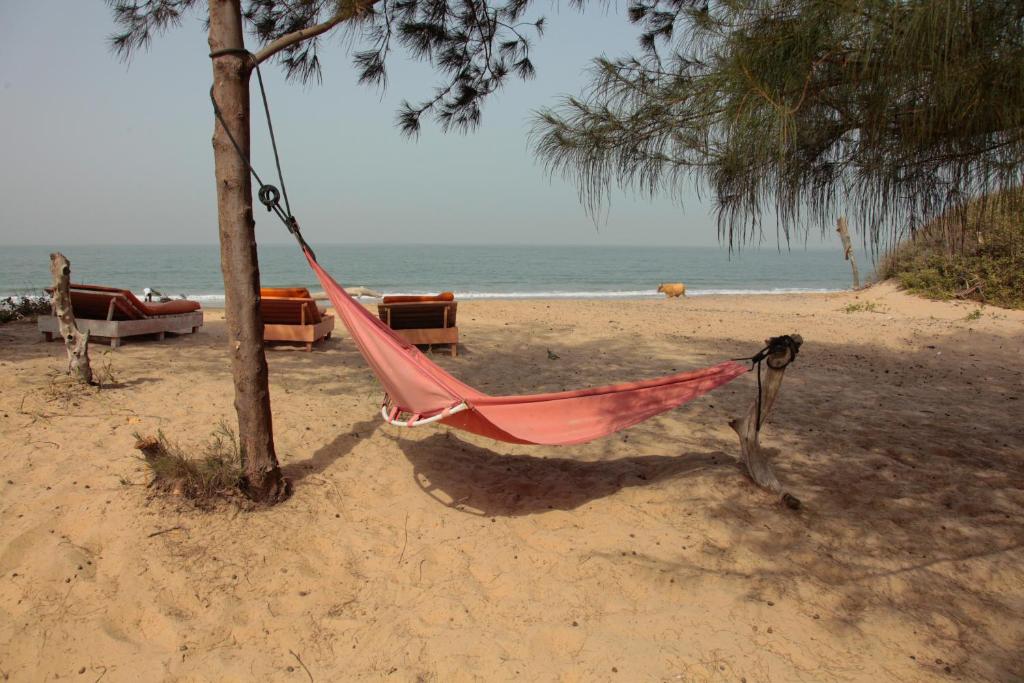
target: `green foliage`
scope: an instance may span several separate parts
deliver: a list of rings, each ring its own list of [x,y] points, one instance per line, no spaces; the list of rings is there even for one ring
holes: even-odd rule
[[[924,226],[915,237],[888,254],[878,266],[879,278],[895,278],[901,286],[912,292],[936,299],[964,298],[1009,308],[1024,308],[1024,192],[1018,190],[1000,194],[969,205],[960,219],[944,218]],[[962,220],[967,228],[950,232],[950,220]],[[960,242],[950,245],[954,237]]]
[[[537,115],[533,147],[550,172],[574,180],[589,211],[601,211],[613,186],[652,195],[662,192],[679,196],[687,184],[710,189],[717,206],[720,236],[731,245],[762,237],[763,221],[776,220],[781,239],[804,233],[814,225],[829,231],[837,215],[848,214],[874,248],[894,243],[909,229],[963,205],[967,199],[1018,184],[1024,155],[1024,1],[1009,0],[634,0],[629,17],[644,28],[641,57],[596,61],[589,90]]]
[[[885,306],[873,301],[852,302],[841,309],[843,312],[849,314],[862,312],[881,313],[888,310]]]
[[[209,507],[218,499],[239,498],[242,478],[241,460],[237,438],[232,430],[223,422],[213,434],[200,455],[196,457],[189,454],[179,445],[169,441],[161,431],[154,437],[142,437],[136,433],[136,448],[142,452],[144,461],[149,467],[153,476],[152,487],[161,492],[180,496],[200,507]]]
[[[51,313],[51,303],[48,298],[27,296],[0,298],[0,323],[5,323],[22,320],[34,320],[40,315],[47,315]]]
[[[983,316],[983,308],[977,308],[967,315],[965,316],[964,320],[969,321],[975,321],[979,319]]]
[[[332,26],[349,26],[348,40],[354,43],[353,60],[361,83],[386,85],[386,64],[397,46],[414,59],[429,62],[444,78],[432,96],[416,104],[403,101],[396,121],[405,134],[417,135],[422,115],[431,114],[443,129],[467,130],[479,124],[482,103],[505,83],[509,75],[525,80],[535,75],[531,55],[532,37],[542,35],[544,19],[524,20],[524,14],[532,0],[508,0],[496,3],[490,0],[240,0],[245,27],[261,47],[320,25],[327,29],[309,31],[305,39],[293,42],[275,55],[288,77],[304,81],[319,80],[322,71],[317,48]],[[113,50],[124,59],[149,46],[153,36],[180,25],[188,13],[208,5],[198,0],[107,0],[119,30],[110,39]]]

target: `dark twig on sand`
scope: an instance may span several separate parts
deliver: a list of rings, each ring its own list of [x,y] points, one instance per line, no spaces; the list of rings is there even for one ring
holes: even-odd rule
[[[408,540],[408,527],[409,515],[407,512],[405,517],[404,534],[404,538],[403,545],[398,562],[399,566],[402,563],[406,549]]]
[[[297,653],[289,649],[290,654],[295,658],[305,671],[307,674],[311,683],[313,683],[314,678],[308,668]]]
[[[184,530],[184,527],[180,526],[176,526],[150,533],[147,537],[151,538],[157,536],[177,530]]]

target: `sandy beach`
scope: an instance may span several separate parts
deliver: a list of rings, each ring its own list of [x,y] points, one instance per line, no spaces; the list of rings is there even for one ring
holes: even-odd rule
[[[920,300],[884,284],[859,293],[696,297],[679,300],[471,301],[460,303],[461,355],[434,354],[434,360],[473,386],[495,393],[542,392],[649,377],[754,353],[767,335],[799,332],[806,341],[761,441],[775,450],[778,474],[805,505],[794,513],[752,484],[737,466],[738,442],[726,423],[750,405],[755,381],[751,374],[695,402],[615,436],[577,447],[526,447],[491,442],[442,427],[391,429],[379,419],[380,389],[342,329],[314,353],[279,346],[268,352],[278,454],[296,489],[292,499],[270,510],[203,512],[153,496],[132,435],[157,433],[199,450],[220,422],[234,423],[223,314],[210,309],[201,332],[159,342],[129,340],[117,351],[94,345],[93,364],[114,378],[102,390],[69,392],[62,383],[63,346],[41,342],[32,323],[0,325],[0,677],[5,681],[342,681],[1015,681],[1024,676],[1024,312]]]

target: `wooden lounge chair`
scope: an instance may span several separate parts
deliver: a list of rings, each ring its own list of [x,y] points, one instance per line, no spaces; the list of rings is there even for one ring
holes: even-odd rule
[[[304,342],[307,350],[311,352],[313,344],[323,339],[329,339],[334,326],[334,317],[318,307],[315,300],[310,297],[308,290],[297,288],[263,288],[261,292],[260,306],[264,324],[264,341]]]
[[[396,296],[384,297],[382,303],[378,305],[378,314],[381,320],[408,342],[418,345],[450,344],[451,355],[456,357],[458,347],[457,304],[452,293],[445,292],[436,296],[414,297]]]
[[[93,285],[71,284],[69,290],[76,323],[81,331],[88,331],[92,338],[108,338],[111,348],[119,348],[122,338],[141,335],[154,335],[161,341],[168,332],[176,334],[195,333],[203,324],[203,315],[200,304],[194,301],[178,300],[162,303],[142,302],[130,290]],[[60,334],[58,319],[53,316],[39,316],[38,329],[46,341],[51,341]]]

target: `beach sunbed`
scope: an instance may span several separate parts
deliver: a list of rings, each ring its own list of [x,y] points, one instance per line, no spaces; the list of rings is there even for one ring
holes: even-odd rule
[[[310,297],[308,290],[300,288],[262,288],[260,306],[264,324],[264,340],[305,343],[307,351],[311,351],[313,344],[323,339],[329,339],[334,326],[334,317],[326,313],[324,309],[319,308],[315,300]]]
[[[459,332],[457,325],[457,304],[452,293],[445,292],[435,296],[389,296],[383,298],[382,303],[378,305],[378,314],[381,320],[407,342],[418,345],[448,344],[450,348],[452,357],[457,356]]]
[[[145,335],[154,335],[161,341],[168,332],[176,334],[195,333],[203,324],[203,314],[199,302],[184,300],[177,300],[161,303],[145,302],[139,299],[129,290],[95,285],[71,284],[69,288],[73,311],[78,328],[83,332],[88,331],[92,338],[107,338],[112,348],[117,348],[125,337]],[[38,329],[47,342],[60,336],[59,323],[56,316],[39,316]]]

